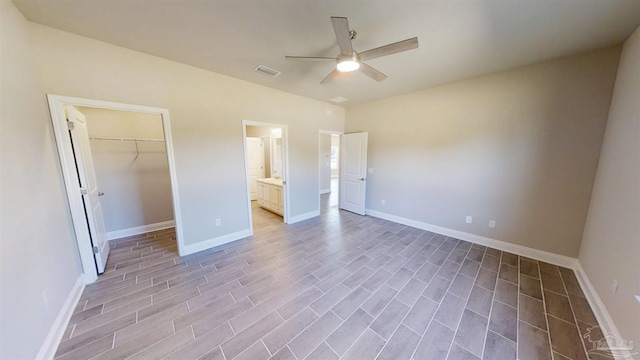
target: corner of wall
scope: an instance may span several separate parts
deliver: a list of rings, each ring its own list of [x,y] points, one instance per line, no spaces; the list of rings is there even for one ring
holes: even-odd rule
[[[606,335],[611,335],[615,338],[621,339],[622,337],[604,303],[598,294],[595,288],[589,279],[580,262],[578,259],[575,265],[574,272],[590,306],[602,331]],[[633,360],[632,354],[628,351],[622,351],[624,350],[613,353],[615,360]],[[606,337],[609,348],[613,349],[618,347],[609,336]]]
[[[218,237],[202,241],[192,244],[187,244],[182,246],[179,250],[180,257],[189,255],[212,248],[218,246],[222,245],[245,238],[253,235],[253,231],[250,229],[246,229],[240,231]]]

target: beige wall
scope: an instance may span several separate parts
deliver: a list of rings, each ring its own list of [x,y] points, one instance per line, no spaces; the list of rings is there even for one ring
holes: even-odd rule
[[[249,137],[267,137],[271,135],[271,129],[270,127],[260,126],[246,126],[246,136]]]
[[[110,232],[174,220],[170,177],[165,142],[137,142],[137,151],[135,142],[92,140],[90,142],[99,189],[106,194],[101,199],[106,229]],[[84,107],[78,108],[86,117],[90,137],[157,139],[164,139],[162,117],[158,114],[121,111]]]
[[[0,154],[1,158],[0,237],[0,359],[34,359],[68,296],[81,273],[62,176],[44,91],[37,76],[37,69],[28,32],[28,23],[10,1],[0,1],[0,93]],[[48,297],[48,305],[43,301]]]
[[[634,300],[634,295],[640,295],[640,27],[625,43],[622,52],[597,171],[580,251],[579,259],[586,273],[609,312],[622,336],[634,342],[636,352],[640,350],[640,305]],[[619,283],[617,293],[613,294],[610,289],[611,283],[615,278]]]
[[[242,136],[242,119],[288,125],[289,129],[290,199],[290,216],[297,216],[318,210],[318,128],[343,131],[345,111],[339,107],[257,85],[90,39],[36,24],[31,24],[39,68],[45,92],[49,93],[164,108],[169,109],[175,153],[176,170],[185,244],[189,245],[249,229],[249,218]],[[217,217],[222,220],[222,226],[216,227],[214,221]]]
[[[368,175],[367,208],[396,216],[572,257],[577,256],[610,102],[620,48],[616,47],[450,84],[352,107],[347,110],[347,132],[369,131],[368,166],[375,171]],[[489,219],[498,221],[495,230],[488,227]],[[465,215],[473,216],[473,224],[465,224]]]

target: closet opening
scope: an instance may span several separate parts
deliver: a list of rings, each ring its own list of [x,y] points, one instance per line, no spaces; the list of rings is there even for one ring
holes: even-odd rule
[[[101,199],[108,241],[155,231],[174,228],[175,224],[173,211],[172,192],[162,118],[159,114],[154,114],[87,107],[75,107],[86,116],[90,146],[97,181],[103,194]]]
[[[85,283],[91,283],[106,270],[127,266],[128,256],[119,251],[110,258],[111,240],[130,238],[132,246],[149,248],[147,254],[151,260],[165,255],[167,246],[178,254],[181,247],[181,226],[168,110],[162,109],[85,99],[48,95],[49,103],[59,156],[62,167]],[[162,243],[163,253],[154,253],[154,244]],[[125,247],[129,240],[117,244]]]

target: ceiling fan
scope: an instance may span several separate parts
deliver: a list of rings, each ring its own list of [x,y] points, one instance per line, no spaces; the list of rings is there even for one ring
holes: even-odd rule
[[[349,29],[348,23],[348,19],[344,17],[331,17],[331,19],[341,53],[336,58],[332,57],[285,56],[285,60],[298,61],[336,61],[336,68],[320,82],[322,84],[326,83],[341,73],[345,73],[355,71],[359,69],[362,73],[379,82],[387,78],[385,74],[366,64],[363,61],[372,59],[400,52],[418,48],[418,38],[416,37],[386,45],[359,53],[355,52],[352,47],[352,41],[357,36],[356,31]]]

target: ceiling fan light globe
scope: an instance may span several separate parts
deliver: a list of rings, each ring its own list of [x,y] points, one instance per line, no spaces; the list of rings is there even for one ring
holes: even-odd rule
[[[357,61],[350,59],[346,59],[339,62],[338,62],[336,67],[338,71],[343,72],[351,72],[359,69],[360,65],[361,64]]]

